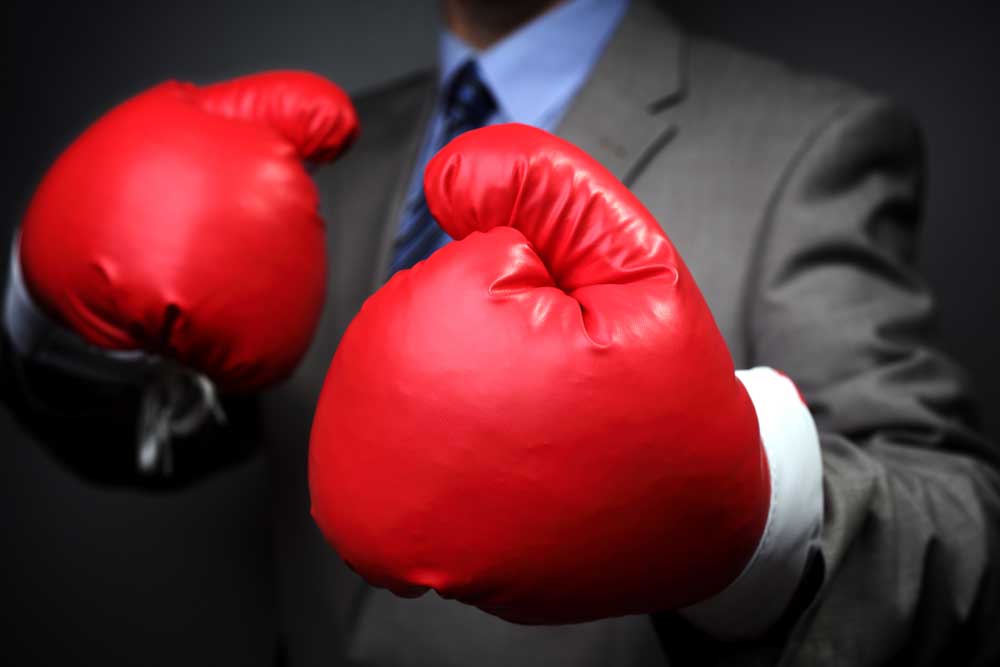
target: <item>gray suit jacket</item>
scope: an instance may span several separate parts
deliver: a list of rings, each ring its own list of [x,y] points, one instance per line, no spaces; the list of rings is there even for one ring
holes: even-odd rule
[[[344,330],[367,296],[382,283],[403,197],[432,103],[435,78],[428,72],[358,98],[363,136],[346,158],[318,176],[329,232],[329,299],[316,340],[294,379],[262,401],[262,434],[274,455],[284,628],[292,664],[329,664],[333,656],[378,665],[578,665],[763,664],[815,665],[938,664],[947,656],[984,664],[999,657],[995,626],[999,590],[1000,480],[997,449],[966,426],[970,408],[960,373],[928,343],[933,301],[912,263],[920,215],[922,155],[919,134],[909,120],[885,101],[832,81],[805,75],[705,39],[684,35],[651,3],[635,2],[557,133],[586,150],[633,189],[677,245],[709,303],[739,368],[767,364],[788,373],[800,387],[820,428],[824,466],[825,521],[821,562],[815,563],[788,618],[762,641],[730,645],[713,641],[672,615],[638,616],[564,627],[517,627],[433,594],[407,601],[368,587],[337,560],[310,521],[304,473],[310,416],[329,361]]]

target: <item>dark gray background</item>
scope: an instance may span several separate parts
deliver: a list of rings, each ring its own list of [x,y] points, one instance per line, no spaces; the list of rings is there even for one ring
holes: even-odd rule
[[[6,410],[0,406],[0,525],[7,544],[0,551],[0,659],[16,656],[15,664],[270,664],[280,641],[273,635],[275,591],[268,582],[271,566],[267,462],[261,455],[209,481],[172,493],[149,494],[123,488],[100,486],[77,477],[28,440]],[[836,75],[892,96],[916,116],[926,131],[930,168],[927,220],[920,261],[939,298],[942,346],[966,367],[981,397],[986,429],[1000,435],[1000,356],[995,349],[1000,333],[1000,301],[993,259],[1000,237],[996,216],[1000,201],[993,160],[1000,142],[999,12],[995,3],[892,2],[888,1],[806,3],[778,0],[749,3],[686,0],[673,3],[675,14],[694,27],[803,67]],[[429,1],[322,2],[245,0],[78,3],[50,1],[6,4],[8,100],[4,108],[6,135],[0,239],[4,248],[34,187],[47,165],[81,130],[111,104],[167,77],[203,82],[265,68],[303,67],[325,74],[354,92],[433,62],[436,4]]]

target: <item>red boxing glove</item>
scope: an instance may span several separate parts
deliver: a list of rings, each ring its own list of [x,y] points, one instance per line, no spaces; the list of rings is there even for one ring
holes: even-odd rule
[[[95,346],[111,349],[138,349],[166,356],[213,379],[223,390],[253,390],[288,376],[307,347],[322,307],[325,285],[324,223],[318,215],[316,190],[301,161],[330,161],[352,141],[358,129],[354,108],[345,92],[321,77],[305,72],[268,72],[204,87],[175,82],[163,83],[111,110],[76,140],[51,167],[34,196],[23,224],[19,248],[22,270],[31,295],[47,311]]]
[[[653,217],[624,186],[584,152],[545,132],[517,124],[471,131],[450,143],[428,164],[424,184],[430,211],[455,241],[409,271],[401,271],[367,301],[345,335],[329,370],[314,422],[309,460],[313,515],[335,549],[366,580],[407,597],[430,589],[518,623],[564,623],[683,607],[716,594],[739,575],[760,541],[770,504],[769,475],[754,408],[735,372],[727,347],[689,271]]]

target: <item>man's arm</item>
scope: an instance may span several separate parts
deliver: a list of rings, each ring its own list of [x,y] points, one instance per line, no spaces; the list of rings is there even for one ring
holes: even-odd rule
[[[789,649],[805,664],[882,664],[891,659],[908,664],[938,664],[944,656],[974,658],[982,665],[1000,656],[1000,643],[993,629],[1000,585],[996,572],[1000,541],[1000,479],[997,448],[970,428],[973,411],[960,372],[930,345],[934,304],[913,264],[920,213],[923,159],[919,134],[908,118],[884,103],[868,99],[844,107],[805,142],[774,197],[760,251],[749,322],[754,362],[782,369],[798,384],[813,414],[821,439],[824,474],[823,584],[802,616]]]
[[[1000,654],[1000,639],[992,629],[1000,603],[1000,580],[996,572],[1000,543],[1000,451],[973,430],[974,410],[960,371],[932,347],[933,301],[914,264],[923,184],[923,155],[919,133],[908,117],[884,102],[852,96],[804,138],[770,199],[750,283],[746,286],[749,363],[780,369],[796,383],[808,405],[819,432],[823,465],[823,523],[821,554],[810,562],[782,619],[754,641],[720,642],[724,628],[701,626],[672,613],[654,617],[674,665],[824,665],[941,664],[994,664]],[[763,588],[758,594],[763,601],[773,593]]]
[[[356,113],[347,95],[332,82],[309,72],[272,70],[204,86],[168,80],[110,109],[73,141],[47,171],[30,202],[13,245],[2,316],[9,381],[8,401],[41,432],[67,420],[74,425],[51,438],[84,463],[109,457],[118,462],[120,447],[102,441],[134,441],[133,463],[143,474],[173,473],[175,440],[206,437],[203,426],[227,421],[218,396],[249,396],[290,376],[308,346],[323,306],[326,284],[325,227],[317,211],[317,191],[304,166],[332,161],[353,141],[358,129]],[[225,448],[195,445],[190,450],[218,452]],[[131,437],[100,435],[132,431]]]

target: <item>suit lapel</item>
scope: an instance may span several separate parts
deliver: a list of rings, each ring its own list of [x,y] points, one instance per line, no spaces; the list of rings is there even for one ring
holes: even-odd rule
[[[319,171],[316,175],[323,217],[328,222],[327,237],[329,268],[326,306],[313,352],[320,361],[317,366],[325,368],[341,334],[366,298],[382,284],[385,266],[424,130],[426,116],[433,100],[435,78],[426,72],[384,90],[358,98],[357,103],[362,129],[358,142],[342,160]]]
[[[558,135],[570,141],[590,154],[627,185],[631,184],[651,158],[675,136],[677,128],[669,110],[684,96],[683,66],[683,37],[666,14],[647,0],[634,0],[587,82],[575,98],[557,131]]]
[[[434,77],[428,77],[426,87],[419,92],[417,113],[412,117],[412,121],[399,136],[399,169],[386,174],[388,182],[385,191],[390,193],[387,210],[388,214],[384,219],[379,235],[378,246],[370,282],[372,292],[379,289],[385,281],[391,257],[393,244],[406,202],[406,198],[423,142],[427,127],[434,109],[437,90]]]

